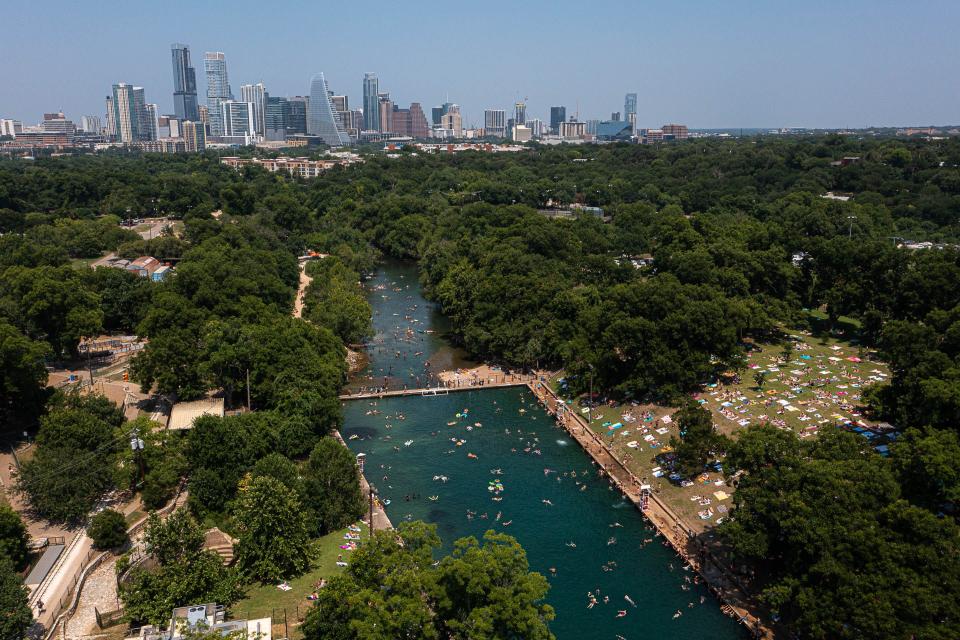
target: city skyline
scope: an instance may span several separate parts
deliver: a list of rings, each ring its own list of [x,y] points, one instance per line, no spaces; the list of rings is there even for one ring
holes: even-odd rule
[[[188,44],[194,68],[207,51],[224,51],[236,86],[263,81],[271,95],[303,95],[316,68],[323,69],[331,89],[361,105],[363,74],[372,70],[396,104],[420,103],[427,109],[446,100],[460,105],[465,126],[482,125],[484,109],[511,109],[515,102],[526,101],[529,117],[548,121],[550,106],[565,105],[570,116],[580,111],[580,119],[603,118],[622,108],[624,93],[638,92],[637,127],[656,126],[668,121],[684,121],[701,128],[798,126],[846,127],[950,124],[959,121],[960,85],[942,79],[956,77],[960,64],[960,46],[950,33],[951,17],[960,17],[960,7],[946,2],[924,2],[941,18],[931,24],[905,20],[904,9],[896,3],[854,1],[824,12],[810,7],[770,7],[741,3],[720,9],[698,1],[672,8],[660,3],[634,8],[601,2],[617,9],[623,16],[583,33],[579,21],[545,20],[546,3],[527,4],[501,23],[479,16],[465,21],[465,11],[427,12],[416,20],[393,7],[383,6],[378,24],[369,24],[361,42],[349,29],[337,29],[320,43],[305,36],[316,8],[306,3],[285,4],[281,10],[239,0],[230,14],[174,0],[171,6],[191,19],[140,31],[121,26],[144,21],[145,7],[117,4],[108,23],[93,13],[71,11],[72,5],[54,0],[72,20],[50,24],[51,38],[42,49],[26,37],[27,30],[12,29],[3,46],[8,74],[2,97],[4,116],[34,123],[42,112],[61,109],[78,119],[83,115],[102,115],[104,90],[122,80],[145,88],[146,98],[164,113],[175,113],[169,53],[171,42]],[[39,10],[16,4],[5,12],[11,25],[40,19]],[[489,53],[518,46],[528,64],[518,67]],[[432,37],[396,43],[385,34],[416,27]],[[69,73],[49,75],[53,60],[76,63]],[[246,27],[251,21],[280,26],[251,35]],[[646,26],[641,39],[633,32],[637,20]],[[571,46],[590,35],[588,47]],[[77,32],[102,37],[76,38]],[[851,34],[852,24],[865,35]]]

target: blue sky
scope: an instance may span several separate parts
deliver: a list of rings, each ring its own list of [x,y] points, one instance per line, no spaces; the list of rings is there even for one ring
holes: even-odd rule
[[[147,100],[159,104],[162,113],[172,112],[172,78],[169,47],[172,42],[189,43],[197,72],[200,97],[204,101],[203,52],[223,50],[235,94],[243,83],[263,81],[272,95],[306,94],[311,74],[323,70],[333,91],[348,94],[353,106],[360,107],[362,73],[373,70],[398,104],[420,101],[426,110],[446,97],[462,106],[466,124],[482,124],[483,108],[510,108],[516,99],[527,97],[529,117],[548,119],[550,105],[565,104],[570,115],[579,107],[581,119],[604,118],[622,109],[625,92],[638,92],[638,125],[644,127],[679,121],[693,127],[738,127],[960,124],[960,4],[957,0],[709,1],[695,0],[487,1],[470,3],[426,0],[345,2],[262,0],[142,2],[138,1],[4,0],[0,16],[0,116],[36,123],[43,112],[62,109],[71,117],[104,112],[103,99],[117,80],[145,86]]]

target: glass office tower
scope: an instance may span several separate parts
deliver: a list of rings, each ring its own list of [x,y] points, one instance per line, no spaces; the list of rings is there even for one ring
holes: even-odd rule
[[[189,46],[184,44],[172,44],[171,48],[174,86],[174,113],[178,119],[195,121],[199,121],[195,70],[191,62]]]
[[[310,98],[308,109],[307,126],[309,135],[320,136],[325,143],[331,146],[344,146],[349,144],[349,139],[335,115],[331,103],[326,81],[321,72],[312,78]]]

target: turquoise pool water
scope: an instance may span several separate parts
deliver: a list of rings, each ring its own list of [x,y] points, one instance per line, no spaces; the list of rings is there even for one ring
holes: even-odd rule
[[[747,637],[740,626],[720,613],[718,603],[668,548],[664,548],[637,510],[599,477],[589,457],[552,420],[524,387],[463,392],[433,397],[406,397],[346,402],[343,434],[352,450],[366,454],[366,475],[382,497],[391,501],[386,510],[393,523],[416,518],[436,524],[447,551],[455,539],[493,529],[514,535],[526,549],[532,568],[547,576],[552,588],[547,598],[558,614],[551,627],[559,639],[601,638],[634,640],[659,638],[724,640]],[[411,267],[390,265],[379,274],[376,282],[402,282],[402,295],[390,296],[383,288],[370,293],[381,347],[371,354],[370,376],[391,371],[390,378],[414,380],[426,361],[450,352],[437,333],[418,333],[431,328],[435,311],[421,296]],[[588,592],[594,593],[597,603],[590,609]],[[503,491],[489,490],[498,481]]]

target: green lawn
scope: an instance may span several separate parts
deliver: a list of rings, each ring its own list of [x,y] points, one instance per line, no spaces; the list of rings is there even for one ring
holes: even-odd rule
[[[788,332],[796,339],[796,345],[789,363],[779,362],[783,347],[779,344],[758,345],[749,354],[746,369],[739,380],[706,384],[696,397],[713,415],[714,422],[722,433],[734,434],[748,425],[765,420],[805,437],[812,437],[820,429],[832,429],[842,420],[865,420],[860,412],[860,394],[867,385],[889,379],[889,371],[885,364],[868,360],[870,355],[849,344],[831,338]],[[681,488],[672,484],[665,478],[653,479],[656,455],[670,450],[670,438],[679,436],[676,423],[663,424],[662,417],[673,413],[675,408],[646,404],[604,405],[593,409],[591,427],[614,451],[639,478],[646,477],[664,500],[694,529],[702,530],[726,514],[717,506],[731,507],[731,499],[718,500],[715,492],[733,493],[731,486],[713,484],[724,477],[722,473],[712,472],[703,474],[693,486]],[[755,388],[754,373],[760,370],[768,372],[762,390]],[[567,405],[586,421],[588,415],[574,402]],[[709,520],[701,520],[697,513],[711,508],[715,512]],[[559,394],[557,379],[547,382]],[[611,432],[607,427],[620,422],[621,427]],[[643,419],[648,412],[654,418],[648,422]],[[703,505],[694,497],[711,501]]]
[[[314,591],[314,584],[325,578],[329,578],[343,571],[341,567],[336,566],[338,556],[342,554],[345,561],[349,559],[351,551],[340,549],[340,545],[345,542],[344,535],[348,530],[344,529],[313,541],[313,551],[310,570],[302,576],[287,581],[292,588],[288,591],[279,590],[276,584],[260,585],[253,585],[248,588],[245,597],[230,608],[231,618],[246,619],[268,617],[275,613],[282,622],[283,614],[282,610],[286,608],[288,623],[292,628],[297,622],[298,609],[302,617],[312,603],[306,598]],[[366,526],[361,524],[364,530],[362,537],[366,540]]]
[[[99,256],[95,258],[79,258],[71,260],[71,266],[77,269],[82,269],[89,268],[92,263],[100,259]]]

